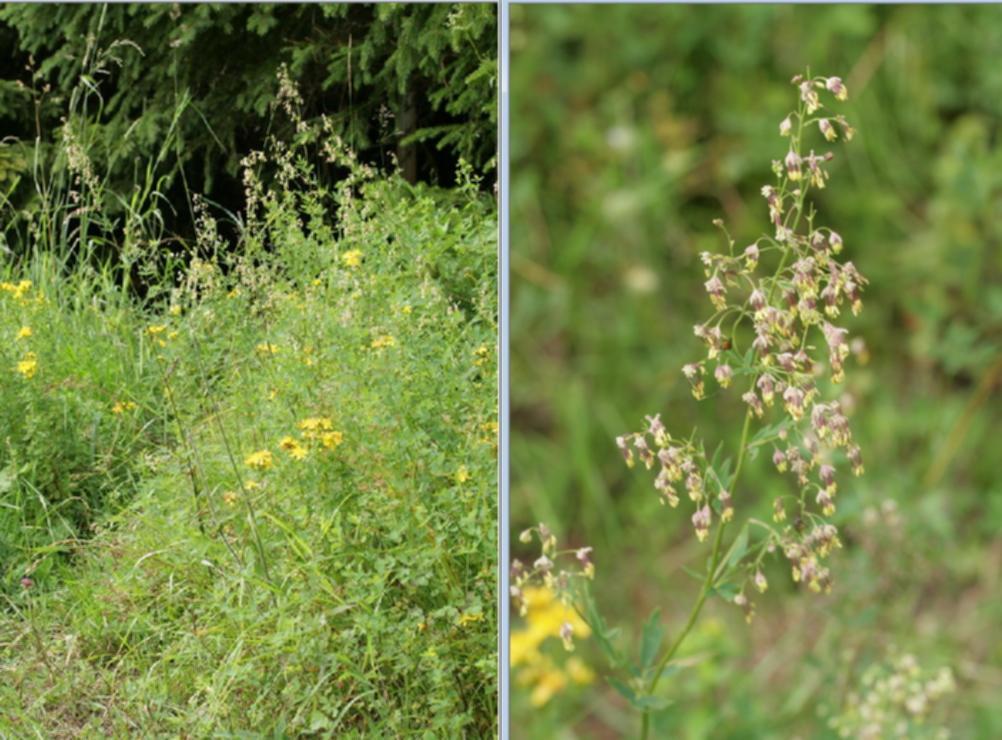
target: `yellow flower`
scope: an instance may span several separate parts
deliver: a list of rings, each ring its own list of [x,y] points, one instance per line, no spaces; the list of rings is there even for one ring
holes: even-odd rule
[[[266,449],[249,454],[245,459],[245,464],[250,467],[259,470],[266,470],[272,467],[274,462],[272,453]]]
[[[134,410],[137,408],[137,404],[132,401],[117,401],[112,408],[112,413],[118,415],[122,414],[128,411]]]
[[[371,345],[372,349],[382,349],[382,348],[395,346],[396,342],[393,336],[389,335],[382,335],[372,340]]]
[[[561,691],[567,684],[567,679],[564,673],[558,669],[554,668],[550,668],[539,673],[530,696],[530,702],[535,707],[540,707],[548,703],[553,696]]]
[[[234,506],[239,498],[236,493],[232,491],[225,491],[222,496],[224,503],[228,506]]]
[[[461,485],[468,481],[471,477],[467,467],[464,465],[458,468],[456,472],[454,477],[457,484]]]
[[[485,364],[488,360],[490,349],[485,345],[481,345],[474,350],[475,359],[474,361],[474,365],[479,367]]]
[[[333,429],[332,420],[327,417],[312,417],[302,420],[298,425],[299,429],[305,432],[311,432],[328,431]]]
[[[566,663],[565,668],[569,677],[576,683],[584,685],[594,682],[595,674],[579,657],[575,656],[570,658]]]
[[[527,664],[536,662],[539,658],[539,641],[527,630],[511,631],[509,643],[509,648],[510,662],[513,667],[525,663]]]
[[[287,452],[293,459],[302,460],[307,456],[308,452],[306,448],[302,446],[298,440],[290,436],[285,436],[279,443],[280,448]]]
[[[531,656],[547,638],[561,638],[561,628],[564,623],[570,624],[574,635],[583,639],[590,635],[590,628],[572,607],[557,599],[553,591],[545,587],[526,587],[522,596],[526,609],[526,627],[521,630],[512,632],[511,638],[514,644],[516,634],[523,635],[524,644],[520,646],[522,655]],[[514,648],[512,654],[512,665],[516,665]]]
[[[339,431],[331,431],[320,434],[320,439],[321,445],[326,449],[334,449],[340,445],[343,441],[343,433]]]
[[[341,256],[342,263],[347,267],[352,268],[358,268],[361,264],[362,254],[360,250],[354,249],[346,252]]]
[[[32,336],[33,332],[31,328],[27,326],[23,326],[18,330],[16,337],[19,340],[28,338]]]
[[[5,282],[0,285],[0,289],[11,293],[14,298],[22,302],[25,295],[31,288],[33,284],[31,280],[21,280],[18,284],[14,285],[14,284]]]
[[[16,368],[17,372],[27,379],[31,379],[35,374],[37,370],[37,359],[35,353],[29,352],[18,362]]]
[[[166,347],[166,342],[160,337],[168,328],[164,325],[152,325],[146,328],[146,332],[150,337],[159,347]]]
[[[468,624],[476,622],[482,621],[484,617],[482,613],[466,613],[461,615],[457,620],[457,626],[464,627]]]
[[[482,423],[479,428],[485,435],[481,440],[484,444],[496,444],[500,427],[496,421]]]
[[[170,306],[169,311],[170,316],[180,316],[182,312],[182,308],[179,304],[175,304]]]
[[[279,352],[279,348],[275,345],[271,343],[267,342],[263,342],[256,346],[256,350],[259,354],[264,355],[274,355]]]
[[[411,305],[407,304],[405,304],[401,309],[402,313],[406,315],[410,315],[412,313],[413,309]]]

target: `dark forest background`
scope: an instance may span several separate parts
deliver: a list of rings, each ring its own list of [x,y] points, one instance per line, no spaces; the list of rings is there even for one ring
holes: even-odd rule
[[[302,94],[304,115],[310,122],[326,114],[342,138],[365,161],[384,169],[399,168],[407,180],[448,187],[454,184],[460,159],[482,175],[484,189],[493,187],[496,140],[496,10],[489,4],[281,4],[168,4],[0,5],[0,193],[21,207],[30,207],[35,196],[29,177],[36,154],[59,165],[57,138],[75,92],[83,86],[99,93],[88,100],[89,155],[111,186],[127,193],[169,138],[171,151],[160,163],[161,190],[172,202],[196,191],[231,213],[241,209],[240,161],[249,151],[261,149],[269,134],[284,140],[292,135],[288,118],[274,115],[279,70],[284,66]],[[191,229],[190,219],[176,213],[167,228],[183,234]]]

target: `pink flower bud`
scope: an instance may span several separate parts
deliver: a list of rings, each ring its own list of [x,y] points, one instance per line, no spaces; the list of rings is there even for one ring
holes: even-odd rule
[[[821,132],[828,141],[835,141],[837,137],[837,131],[828,119],[823,118],[818,121],[819,128]]]
[[[826,79],[825,86],[838,100],[843,101],[847,100],[848,94],[847,89],[840,77],[830,77]]]

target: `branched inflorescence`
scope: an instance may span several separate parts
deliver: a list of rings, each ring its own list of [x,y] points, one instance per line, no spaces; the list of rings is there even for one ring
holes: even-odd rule
[[[835,324],[845,306],[858,315],[865,279],[852,263],[837,260],[844,243],[837,231],[817,223],[814,208],[805,200],[809,190],[824,188],[830,176],[824,166],[834,158],[832,151],[819,154],[806,148],[806,136],[815,125],[826,141],[850,140],[855,132],[842,115],[826,116],[820,96],[826,92],[839,102],[847,99],[846,87],[838,77],[794,77],[799,94],[799,107],[779,124],[779,134],[791,140],[785,158],[772,162],[776,181],[762,188],[773,230],[739,251],[721,221],[714,221],[727,238],[727,253],[701,255],[707,279],[704,286],[716,312],[693,330],[707,348],[706,358],[682,368],[696,399],[704,398],[708,374],[721,389],[744,379],[748,385],[741,397],[749,418],[764,419],[773,407],[781,408],[778,421],[749,441],[744,434],[739,460],[753,448],[771,445],[774,467],[794,478],[799,493],[774,500],[773,521],[787,523],[782,530],[770,527],[764,550],[781,549],[790,562],[794,579],[817,591],[830,590],[831,576],[822,560],[840,544],[837,529],[827,520],[835,513],[836,467],[841,455],[855,475],[864,471],[860,449],[854,442],[841,402],[823,398],[824,381],[837,385],[844,379],[844,363],[850,351],[847,330]],[[731,481],[707,460],[701,445],[691,439],[677,439],[667,431],[659,416],[648,417],[646,430],[617,437],[618,446],[630,467],[639,459],[648,469],[658,468],[654,484],[662,501],[675,508],[683,497],[693,501],[692,523],[698,538],[704,541],[715,522],[726,522],[734,516]],[[763,591],[765,579],[754,562],[747,576]],[[751,606],[741,591],[735,600],[750,612]],[[760,275],[760,266],[768,261],[773,268]]]
[[[839,466],[862,474],[862,455],[852,436],[845,407],[830,391],[844,380],[844,364],[851,351],[864,351],[859,339],[850,344],[847,330],[836,323],[846,308],[858,315],[865,279],[851,262],[838,260],[844,243],[839,233],[818,223],[807,193],[827,186],[833,153],[807,149],[806,138],[816,128],[824,141],[850,140],[855,132],[842,115],[826,114],[822,96],[827,102],[847,100],[847,90],[840,78],[798,76],[792,80],[799,94],[798,107],[779,124],[779,135],[790,140],[786,155],[773,162],[774,182],[762,188],[772,229],[739,250],[721,220],[714,221],[726,239],[726,251],[701,254],[713,315],[693,328],[696,336],[706,345],[706,357],[681,368],[696,399],[704,399],[710,382],[722,389],[740,385],[746,412],[734,463],[718,451],[709,456],[697,436],[673,437],[659,415],[648,416],[643,430],[620,436],[615,440],[627,464],[658,470],[653,483],[661,502],[674,509],[688,499],[696,537],[712,543],[703,583],[681,632],[656,655],[647,649],[645,663],[634,667],[628,685],[620,683],[620,693],[643,714],[641,738],[649,738],[658,683],[711,595],[728,596],[751,618],[755,608],[747,594],[752,588],[762,593],[769,587],[761,566],[766,555],[779,550],[789,560],[794,580],[817,592],[830,590],[832,578],[825,559],[842,544],[831,518],[835,512]],[[572,587],[594,577],[590,548],[560,551],[552,531],[543,524],[521,533],[523,543],[538,539],[542,555],[530,565],[513,561],[511,595],[517,606],[526,588],[539,582],[557,593],[566,604],[585,605],[588,623],[614,668],[622,662],[590,597]],[[795,492],[774,499],[772,524],[751,517],[737,493],[744,461],[770,449],[773,466],[793,479]],[[725,555],[722,547],[724,528],[741,513],[741,532]],[[656,646],[659,642],[656,612],[645,627],[645,641]],[[571,630],[566,625],[561,634],[569,650],[573,647]],[[750,527],[760,527],[766,535],[751,542]],[[751,435],[754,419],[762,420],[763,427]]]

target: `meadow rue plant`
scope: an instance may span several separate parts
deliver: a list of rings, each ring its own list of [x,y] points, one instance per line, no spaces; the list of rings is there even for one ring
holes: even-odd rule
[[[721,596],[741,608],[750,622],[756,608],[752,596],[769,588],[761,566],[768,553],[780,553],[788,562],[793,581],[813,592],[830,592],[834,580],[826,560],[841,544],[838,531],[830,519],[835,512],[840,469],[863,473],[862,453],[853,440],[845,410],[830,389],[844,380],[844,363],[850,351],[849,331],[837,324],[847,308],[854,316],[862,309],[861,293],[867,281],[851,262],[838,260],[844,243],[837,231],[821,223],[807,195],[827,185],[833,152],[815,150],[808,140],[814,130],[827,142],[852,139],[855,131],[841,114],[827,112],[826,104],[847,99],[847,88],[840,78],[808,75],[793,77],[799,104],[779,125],[779,135],[788,141],[785,154],[772,165],[775,181],[762,187],[771,228],[748,245],[739,248],[721,220],[714,221],[726,240],[722,253],[701,253],[706,279],[704,287],[715,312],[694,327],[694,335],[706,346],[706,356],[681,368],[696,400],[703,399],[712,385],[725,390],[736,384],[746,411],[734,459],[725,456],[722,443],[712,454],[696,435],[680,436],[671,432],[659,415],[648,416],[642,430],[619,436],[615,441],[627,465],[655,471],[654,487],[661,502],[671,508],[685,508],[696,538],[709,547],[708,563],[698,595],[679,634],[665,648],[657,610],[643,631],[640,666],[630,666],[629,681],[609,680],[642,715],[642,738],[651,732],[651,714],[666,705],[654,692],[711,594]],[[579,568],[558,569],[556,538],[544,524],[523,534],[524,542],[538,536],[542,555],[529,567],[514,563],[512,597],[520,605],[525,590],[538,582],[555,589],[568,602],[578,605],[615,668],[623,663],[587,591],[573,586],[595,575],[587,547]],[[772,524],[752,517],[744,504],[739,480],[747,460],[766,450],[778,472],[791,478],[796,492],[774,500]],[[733,520],[739,532],[728,550],[724,548],[725,533]],[[763,426],[752,436],[752,421],[761,420]]]

